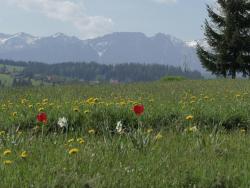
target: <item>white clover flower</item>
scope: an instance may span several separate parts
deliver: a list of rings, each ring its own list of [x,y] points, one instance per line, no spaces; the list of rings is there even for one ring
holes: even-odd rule
[[[116,129],[117,133],[121,134],[123,131],[123,126],[121,121],[118,121],[117,124]]]
[[[66,118],[64,117],[60,118],[59,118],[57,125],[58,124],[61,128],[69,126],[68,125],[68,123]]]

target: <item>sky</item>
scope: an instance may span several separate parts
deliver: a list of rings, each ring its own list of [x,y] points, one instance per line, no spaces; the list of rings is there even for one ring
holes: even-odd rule
[[[207,15],[206,8],[206,4],[212,4],[214,0],[0,0],[0,33],[15,34],[13,33],[24,32],[37,36],[47,36],[59,32],[72,36],[76,36],[82,39],[92,38],[114,32],[142,32],[149,36],[152,36],[157,33],[162,33],[169,34],[186,41],[203,38],[203,33],[202,26]]]

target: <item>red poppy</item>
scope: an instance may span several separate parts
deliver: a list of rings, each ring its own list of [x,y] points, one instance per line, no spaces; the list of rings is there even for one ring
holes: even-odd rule
[[[144,111],[144,106],[142,105],[135,105],[133,108],[134,113],[138,116],[142,115]]]
[[[37,120],[38,122],[47,123],[47,117],[46,113],[41,113],[37,115]]]

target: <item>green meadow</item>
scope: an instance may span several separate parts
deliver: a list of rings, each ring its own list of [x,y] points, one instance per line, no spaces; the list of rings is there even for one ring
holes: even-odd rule
[[[203,187],[250,187],[250,139],[248,131],[250,123],[250,85],[248,80],[184,80],[180,79],[174,80],[169,79],[150,83],[124,84],[46,86],[26,88],[5,88],[0,91],[0,187]],[[133,108],[137,105],[144,105],[144,112],[137,116]],[[43,117],[41,121],[39,117]]]

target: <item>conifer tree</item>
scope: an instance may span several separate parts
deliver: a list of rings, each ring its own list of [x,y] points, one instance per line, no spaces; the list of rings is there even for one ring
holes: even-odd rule
[[[210,47],[207,49],[200,45],[197,45],[197,53],[204,68],[216,75],[221,75],[225,77],[230,76],[235,80],[237,73],[242,73],[243,76],[250,76],[250,0],[217,0],[217,10],[208,5],[207,4],[207,9],[209,20],[207,19],[205,20],[204,31],[205,38],[207,42]]]

